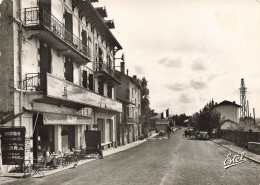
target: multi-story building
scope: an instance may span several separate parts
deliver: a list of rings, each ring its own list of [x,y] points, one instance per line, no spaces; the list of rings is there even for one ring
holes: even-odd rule
[[[105,8],[94,8],[91,0],[3,0],[0,6],[0,42],[0,76],[1,80],[0,99],[1,129],[8,128],[25,127],[26,148],[25,158],[38,159],[45,148],[49,147],[51,152],[64,151],[71,149],[80,149],[85,147],[84,130],[100,130],[103,149],[115,146],[116,138],[116,113],[122,112],[122,104],[115,97],[116,86],[121,82],[115,76],[115,53],[122,48],[109,29],[114,27],[113,21],[105,20],[107,14]],[[6,157],[1,157],[3,166],[0,168],[4,171]]]
[[[122,145],[136,141],[141,134],[142,133],[142,129],[141,125],[139,121],[139,117],[141,114],[141,87],[135,74],[133,77],[128,76],[128,74],[125,74],[125,66],[124,62],[121,62],[121,69],[120,71],[116,71],[118,76],[120,77],[121,84],[117,86],[117,90],[116,99],[122,102],[122,113],[118,113],[117,120],[117,143],[118,145]]]

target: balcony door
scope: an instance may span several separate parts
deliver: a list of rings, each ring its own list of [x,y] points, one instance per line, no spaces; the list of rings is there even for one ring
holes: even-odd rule
[[[93,74],[89,74],[89,90],[93,91],[94,89],[94,85],[93,81],[94,79]]]
[[[40,73],[45,74],[47,73],[45,72],[51,73],[51,47],[47,44],[42,41],[40,41]]]
[[[66,38],[65,39],[72,43],[73,43],[73,35],[72,37],[73,33],[73,21],[72,23],[73,19],[72,14],[67,12],[66,10],[64,15],[65,21],[65,30],[66,28],[65,35]]]
[[[51,13],[51,0],[39,0],[39,6],[40,8],[45,10],[50,13]]]

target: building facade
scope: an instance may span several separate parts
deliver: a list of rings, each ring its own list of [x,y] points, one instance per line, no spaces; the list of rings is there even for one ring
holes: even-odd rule
[[[128,76],[125,72],[124,62],[121,62],[121,71],[116,71],[118,76],[119,76],[121,83],[121,84],[117,86],[117,92],[116,99],[122,103],[122,113],[118,113],[117,120],[117,144],[120,145],[124,145],[138,140],[138,138],[142,133],[142,126],[139,120],[139,116],[141,115],[141,87],[135,75],[132,77]]]
[[[221,113],[221,118],[224,118],[224,120],[230,120],[237,123],[239,122],[239,110],[241,106],[235,103],[236,102],[231,102],[226,100],[224,101],[220,102],[222,103],[217,104],[213,107],[217,112]]]
[[[0,75],[1,79],[0,102],[1,129],[24,127],[27,149],[25,153],[25,159],[38,159],[42,157],[43,149],[50,147],[50,152],[65,151],[72,149],[81,149],[85,147],[85,130],[100,130],[103,149],[114,147],[116,142],[116,113],[122,113],[122,104],[116,100],[116,86],[120,84],[120,80],[115,75],[115,53],[122,48],[109,29],[114,27],[113,21],[105,20],[106,15],[106,8],[94,8],[90,0],[3,0],[0,6],[1,11],[0,22]],[[1,170],[6,172],[5,158],[1,156]]]

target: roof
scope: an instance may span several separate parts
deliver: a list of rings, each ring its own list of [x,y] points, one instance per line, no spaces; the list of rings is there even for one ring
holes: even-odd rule
[[[238,123],[229,119],[224,120],[221,124],[222,125],[227,122],[232,122],[230,123],[238,124]]]
[[[114,21],[115,20],[105,20],[105,22],[109,28],[110,29],[114,29],[115,28]]]
[[[230,105],[235,106],[239,108],[242,107],[234,102],[232,102],[225,100],[220,103],[214,106],[214,108],[215,108],[222,105]]]
[[[142,88],[141,84],[138,82],[137,78],[132,78],[134,77],[128,76],[128,75],[121,72],[122,71],[115,70],[116,74],[118,74],[120,76],[125,76],[126,77],[140,89]]]
[[[105,5],[104,7],[97,7],[95,8],[96,10],[102,18],[107,17],[107,13]]]
[[[74,0],[75,4],[76,2],[77,7],[81,8],[82,12],[90,21],[98,30],[105,39],[108,40],[108,43],[113,45],[117,47],[118,50],[122,49],[122,47],[120,44],[109,29],[109,28],[102,17],[100,15],[96,9],[93,6],[89,0],[84,0],[86,1],[80,0]]]

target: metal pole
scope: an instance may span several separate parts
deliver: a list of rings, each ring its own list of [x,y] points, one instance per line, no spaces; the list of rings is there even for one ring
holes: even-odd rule
[[[254,125],[255,123],[255,108],[253,108],[253,112],[254,120]]]
[[[247,99],[247,107],[248,119],[249,117],[249,101]]]
[[[37,116],[34,124],[33,135],[34,133],[34,132],[36,125],[39,113],[40,112],[37,112]]]

